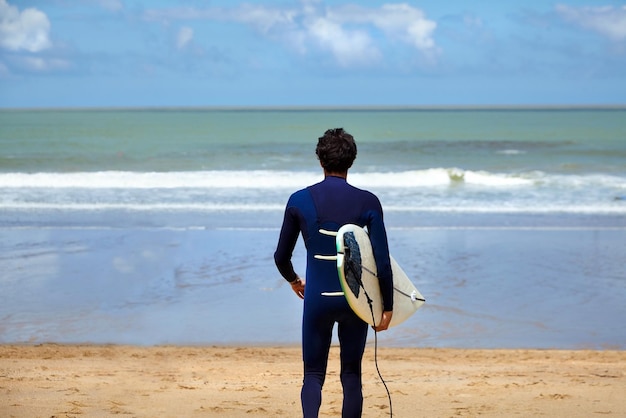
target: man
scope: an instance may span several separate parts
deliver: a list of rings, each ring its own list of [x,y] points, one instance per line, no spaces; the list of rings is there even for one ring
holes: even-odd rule
[[[374,252],[383,302],[383,313],[379,325],[374,328],[376,332],[386,330],[391,320],[393,307],[393,287],[388,245],[381,204],[374,194],[354,187],[347,183],[347,173],[357,155],[357,147],[353,137],[342,129],[328,129],[318,141],[316,153],[324,172],[324,180],[292,194],[287,204],[277,248],[274,256],[277,267],[283,277],[289,282],[296,295],[304,300],[302,339],[304,370],[304,377],[301,395],[304,418],[318,417],[334,323],[338,324],[341,365],[340,377],[343,388],[343,403],[342,418],[361,417],[363,403],[361,373],[361,365],[367,337],[368,325],[353,313],[344,297],[323,296],[329,292],[340,292],[341,288],[335,263],[313,258],[317,254],[328,255],[336,252],[335,238],[319,233],[320,229],[336,231],[344,224],[352,223],[368,229]],[[300,233],[303,237],[307,252],[306,284],[295,272],[291,260],[293,251]]]

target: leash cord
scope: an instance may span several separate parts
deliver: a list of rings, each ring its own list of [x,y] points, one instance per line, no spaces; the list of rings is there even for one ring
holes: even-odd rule
[[[393,416],[392,403],[391,395],[387,385],[380,371],[378,363],[378,357],[377,353],[378,349],[378,340],[377,336],[378,332],[374,329],[374,336],[375,340],[374,351],[375,366],[379,377],[386,391],[388,397],[389,403],[390,418],[394,417]],[[374,317],[372,305],[371,301],[368,296],[368,302],[370,305],[370,309],[372,313],[372,318],[374,322]]]
[[[378,363],[378,340],[377,336],[378,332],[374,328],[374,353],[375,367],[379,377],[386,391],[389,402],[389,414],[390,418],[393,418],[392,400],[390,392],[386,383],[380,371]],[[359,279],[359,283],[365,294],[370,310],[372,317],[372,323],[375,324],[376,322],[374,314],[373,305],[373,300],[369,296],[366,289],[363,285],[362,280]],[[354,263],[348,263],[347,265],[352,271],[355,277],[359,277],[356,273]]]

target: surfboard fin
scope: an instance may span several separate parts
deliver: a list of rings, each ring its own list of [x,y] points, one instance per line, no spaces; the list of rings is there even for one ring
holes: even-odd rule
[[[321,260],[330,261],[336,261],[337,259],[337,255],[314,255],[314,258]]]
[[[425,299],[421,297],[418,297],[418,292],[414,290],[411,294],[410,297],[411,301],[414,302],[418,301],[425,302]]]
[[[344,292],[322,292],[321,295],[324,296],[333,297],[340,296],[344,296]]]

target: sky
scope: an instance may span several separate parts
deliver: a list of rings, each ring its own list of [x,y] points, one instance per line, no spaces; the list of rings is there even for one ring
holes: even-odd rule
[[[465,0],[405,1],[307,0],[240,1],[236,0],[0,0],[0,108],[94,107],[259,106],[367,106],[626,105],[626,1],[603,0],[516,0],[469,1]]]

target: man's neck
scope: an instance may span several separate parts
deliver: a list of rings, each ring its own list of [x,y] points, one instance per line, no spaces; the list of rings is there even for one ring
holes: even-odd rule
[[[347,179],[347,171],[345,172],[332,172],[325,170],[324,171],[324,176],[327,177],[331,176],[333,177],[337,177],[345,179]]]

